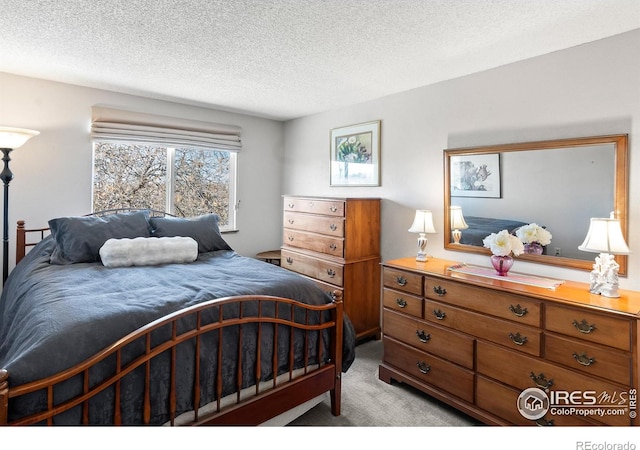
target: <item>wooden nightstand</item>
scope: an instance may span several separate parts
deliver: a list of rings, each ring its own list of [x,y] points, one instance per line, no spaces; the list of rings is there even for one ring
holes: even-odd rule
[[[256,258],[272,264],[280,266],[281,258],[281,250],[270,250],[268,251],[264,251],[256,254]]]

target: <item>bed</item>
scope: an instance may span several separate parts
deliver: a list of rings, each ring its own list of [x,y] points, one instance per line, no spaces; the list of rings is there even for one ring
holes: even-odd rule
[[[509,231],[509,233],[515,233],[516,229],[529,223],[520,221],[505,219],[500,219],[465,215],[465,220],[468,226],[467,229],[461,230],[462,232],[460,243],[463,244],[478,246],[483,247],[483,239],[493,233],[497,233],[505,229]]]
[[[18,225],[17,264],[7,280],[0,299],[0,425],[44,424],[49,425],[255,425],[267,423],[328,396],[334,416],[340,414],[341,374],[348,370],[355,356],[355,333],[338,294],[330,295],[305,278],[274,265],[235,253],[219,234],[215,214],[185,219],[145,210],[115,211],[90,216],[53,218],[47,228],[27,229],[21,220]],[[183,247],[186,257],[168,244]],[[29,242],[30,233],[35,233],[39,242]]]

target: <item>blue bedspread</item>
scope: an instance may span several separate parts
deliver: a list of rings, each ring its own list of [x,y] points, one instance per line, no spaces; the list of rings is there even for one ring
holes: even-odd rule
[[[211,299],[237,295],[256,294],[272,295],[300,300],[312,304],[323,304],[331,301],[330,297],[312,282],[288,270],[225,250],[202,253],[194,263],[143,267],[107,268],[100,263],[83,263],[63,266],[49,264],[49,257],[54,247],[54,242],[49,236],[33,248],[11,274],[4,288],[0,301],[0,367],[9,371],[9,383],[13,386],[45,377],[66,369],[90,356],[137,328],[176,310]],[[345,315],[343,369],[347,371],[355,356],[355,331]],[[9,413],[19,415],[29,412],[26,405],[22,410],[17,404]]]

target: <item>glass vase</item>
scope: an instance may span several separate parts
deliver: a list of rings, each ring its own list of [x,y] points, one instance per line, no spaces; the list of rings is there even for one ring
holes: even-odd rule
[[[491,255],[491,262],[493,266],[496,271],[497,275],[502,276],[507,276],[508,272],[512,266],[514,261],[511,256],[507,256]]]
[[[524,252],[528,254],[541,255],[543,254],[543,247],[540,243],[536,242],[531,242],[533,243],[528,243],[524,244]]]

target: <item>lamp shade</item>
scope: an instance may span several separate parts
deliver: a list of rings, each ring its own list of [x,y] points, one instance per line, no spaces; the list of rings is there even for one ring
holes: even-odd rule
[[[436,233],[433,223],[433,218],[431,210],[416,210],[414,221],[408,231],[414,233]]]
[[[629,254],[630,250],[626,243],[622,233],[619,220],[611,218],[590,218],[590,226],[587,235],[584,241],[578,248],[579,250],[598,253],[605,253],[623,255]]]
[[[29,139],[39,134],[41,132],[33,130],[18,128],[4,127],[0,127],[0,148],[4,148],[15,149],[20,147],[26,143]]]
[[[465,222],[461,206],[451,206],[450,209],[451,229],[467,229],[469,225]]]

